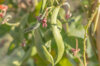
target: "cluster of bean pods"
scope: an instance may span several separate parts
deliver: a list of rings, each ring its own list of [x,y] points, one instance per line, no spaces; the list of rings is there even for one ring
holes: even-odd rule
[[[46,29],[46,32],[44,32],[44,37],[41,33],[41,30],[40,25],[41,27],[41,22],[46,15],[47,15],[45,9],[46,2],[49,0],[43,0],[43,2],[41,3],[43,3],[40,13],[44,13],[43,14],[40,18],[37,19],[39,19],[36,24],[32,27],[28,29],[29,31],[29,29],[34,30],[34,40],[38,55],[48,64],[52,66],[54,66],[60,61],[63,56],[64,52],[64,43],[61,33],[60,33],[62,28],[62,24],[58,18],[57,17],[59,13],[60,8],[63,8],[61,6],[63,5],[61,4],[56,6],[52,6],[51,8],[49,6],[48,10],[50,8],[51,9],[50,13],[50,18],[49,16],[50,20],[50,24],[49,22],[50,26],[50,28],[49,26],[48,30],[46,26],[47,31]],[[49,41],[50,40],[54,40],[57,47],[55,50],[56,50],[55,52],[56,54],[54,58],[52,55],[45,45],[47,44],[45,43]],[[26,28],[25,32],[27,32],[27,30]],[[64,17],[67,19],[69,18]]]
[[[38,53],[41,58],[45,60],[46,63],[46,60],[49,64],[53,66],[57,64],[61,59],[64,53],[64,44],[62,36],[60,32],[62,31],[58,28],[61,28],[62,26],[61,22],[57,19],[58,14],[61,7],[62,6],[56,6],[58,7],[53,7],[52,10],[52,14],[50,18],[50,22],[51,26],[49,30],[48,29],[44,36],[44,39],[47,41],[51,39],[53,36],[53,40],[54,39],[56,43],[57,49],[55,50],[57,50],[56,54],[57,52],[56,57],[54,57],[50,54],[45,45],[46,41],[45,43],[42,39],[43,38],[38,28],[37,30],[36,28],[34,36],[36,37],[34,37],[37,50]]]

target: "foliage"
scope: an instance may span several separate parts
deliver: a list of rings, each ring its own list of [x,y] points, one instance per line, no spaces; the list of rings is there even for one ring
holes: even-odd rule
[[[95,45],[92,45],[91,37],[89,33],[89,29],[91,30],[90,25],[91,27],[91,22],[94,20],[91,20],[93,15],[95,15],[95,12],[90,11],[92,4],[93,6],[94,1],[90,0],[86,0],[78,1],[71,0],[66,2],[65,0],[20,0],[11,0],[3,1],[5,0],[0,0],[0,5],[5,4],[9,7],[8,8],[6,15],[4,17],[0,17],[0,65],[3,66],[87,66],[99,66],[99,65],[98,61],[96,53],[97,54]],[[92,26],[94,28],[93,32],[95,35],[96,27],[94,24],[95,28]],[[92,36],[94,40],[95,42],[95,37],[93,36]],[[87,35],[88,33],[88,37]],[[93,48],[94,46],[94,50]]]

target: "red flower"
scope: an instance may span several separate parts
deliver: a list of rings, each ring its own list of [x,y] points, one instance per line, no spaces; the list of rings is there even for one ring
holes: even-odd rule
[[[25,47],[26,45],[26,40],[24,39],[21,44],[22,47]]]
[[[70,18],[72,14],[71,15],[70,11],[68,11],[65,16],[67,20],[68,19]]]
[[[0,5],[0,9],[3,10],[7,10],[8,8],[8,6],[4,5]]]
[[[3,18],[3,14],[1,13],[0,12],[0,17]]]
[[[76,49],[72,48],[71,50],[73,53],[75,57],[77,54],[80,50],[81,49]]]
[[[41,15],[37,17],[37,20],[41,22],[42,22],[42,26],[45,27],[47,27],[47,19],[45,18],[41,19],[42,15]]]
[[[0,16],[2,19],[5,15],[8,8],[8,6],[4,5],[0,5],[0,11],[1,9]]]
[[[47,19],[45,17],[42,21],[42,25],[43,27],[47,27]]]

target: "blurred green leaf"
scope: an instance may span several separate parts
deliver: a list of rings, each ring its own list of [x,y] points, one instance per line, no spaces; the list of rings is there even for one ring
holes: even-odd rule
[[[11,28],[10,26],[3,24],[5,25],[0,25],[0,37],[4,36],[7,32],[8,34]]]
[[[80,15],[74,18],[74,22],[71,23],[69,29],[68,35],[81,38],[84,38],[85,30],[81,22],[82,20],[81,16]]]
[[[64,56],[56,66],[72,66],[71,62],[65,57]]]

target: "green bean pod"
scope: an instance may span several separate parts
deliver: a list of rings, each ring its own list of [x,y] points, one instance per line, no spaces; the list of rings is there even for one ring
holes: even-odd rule
[[[43,43],[42,38],[38,30],[38,29],[33,33],[35,34],[34,37],[35,42],[37,50],[37,51],[39,55],[45,62],[49,62],[52,66],[54,66],[54,61],[52,56],[48,51],[45,46],[44,41]]]
[[[56,22],[57,20],[57,26],[61,33],[62,27],[62,22],[61,24],[60,20],[57,19]]]
[[[57,24],[56,20],[57,22],[57,17],[60,7],[61,6],[58,6],[54,8],[51,18],[51,26],[52,24],[51,28],[53,35],[54,38],[57,46],[57,55],[55,59],[55,64],[57,64],[61,59],[64,53],[64,43],[62,37],[60,33],[60,31],[56,25],[52,25],[55,24]]]
[[[49,28],[44,34],[44,37],[45,41],[48,41],[53,38],[52,32]],[[61,32],[62,29],[62,25],[60,21],[61,20],[57,20],[57,27]]]

